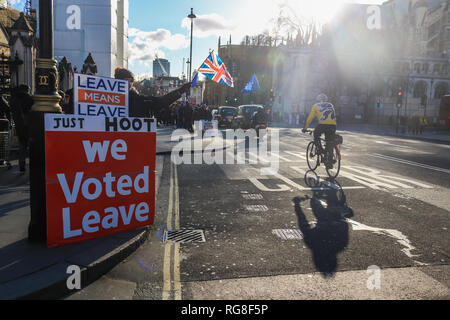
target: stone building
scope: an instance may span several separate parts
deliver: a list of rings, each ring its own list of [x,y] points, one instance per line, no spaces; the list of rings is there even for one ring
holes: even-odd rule
[[[36,24],[34,12],[29,16],[11,7],[5,6],[0,6],[0,85],[2,89],[6,89],[10,87],[14,87],[21,84],[27,84],[34,92],[34,74],[37,51],[37,45],[35,35],[35,30]]]
[[[221,85],[209,80],[205,82],[206,86],[204,95],[204,99],[210,105],[218,106],[223,105],[239,105],[251,103],[266,104],[269,99],[269,93],[272,83],[272,66],[276,51],[276,47],[268,45],[246,45],[248,44],[234,45],[230,44],[222,45],[219,42],[218,54],[222,61],[224,62],[234,81],[234,87],[232,88],[225,85]],[[247,95],[243,95],[241,91],[250,80],[253,74],[256,74],[261,89],[258,92]]]
[[[392,121],[397,115],[408,118],[414,116],[426,116],[431,123],[436,122],[439,111],[440,98],[449,92],[450,81],[449,62],[450,20],[449,1],[414,1],[390,0],[378,7],[382,17],[379,30],[368,30],[366,22],[368,5],[350,5],[324,30],[319,47],[310,46],[304,47],[277,46],[277,57],[273,65],[273,86],[277,92],[274,109],[283,113],[308,113],[315,97],[320,91],[326,93],[335,105],[340,118],[345,122],[359,121],[363,122]],[[403,98],[401,109],[397,109],[397,92],[402,90]],[[380,109],[376,106],[380,100]]]

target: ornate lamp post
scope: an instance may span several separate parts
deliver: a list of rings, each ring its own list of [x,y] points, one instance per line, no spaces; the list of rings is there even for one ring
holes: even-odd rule
[[[34,104],[30,113],[30,156],[31,216],[28,232],[28,240],[35,242],[46,242],[47,235],[46,224],[46,199],[45,168],[45,160],[44,117],[45,113],[60,113],[62,112],[59,102],[61,98],[58,94],[58,75],[56,66],[57,62],[54,58],[53,33],[53,0],[39,0],[39,58],[37,59],[35,77],[36,87],[36,91],[33,97]]]
[[[191,12],[188,16],[191,20],[191,26],[190,45],[190,50],[189,69],[189,77],[188,75],[189,82],[191,82],[192,74],[192,51],[193,33],[193,21],[196,17],[196,16],[193,12],[193,8],[191,8]]]

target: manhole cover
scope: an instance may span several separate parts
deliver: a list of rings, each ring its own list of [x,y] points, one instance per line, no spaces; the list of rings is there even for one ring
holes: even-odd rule
[[[280,238],[284,240],[290,240],[303,239],[303,235],[301,231],[298,229],[275,229],[271,232]]]
[[[185,230],[181,229],[183,230],[175,230],[165,231],[165,235],[164,237],[165,241],[180,242],[180,243],[195,242],[204,242],[206,241],[203,230]]]

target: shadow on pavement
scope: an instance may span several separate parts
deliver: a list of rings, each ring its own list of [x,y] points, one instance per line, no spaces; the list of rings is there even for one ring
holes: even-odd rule
[[[313,256],[313,260],[317,270],[325,277],[332,277],[338,268],[337,255],[348,246],[348,224],[343,218],[344,216],[349,217],[353,216],[353,210],[347,206],[346,198],[342,188],[336,180],[326,179],[321,182],[317,174],[315,179],[311,177],[311,170],[305,174],[305,180],[308,186],[313,188],[313,194],[310,198],[307,194],[303,197],[295,197],[293,200],[295,207],[295,212],[298,218],[298,224],[304,238],[304,242],[312,252]],[[304,201],[309,201],[313,213],[317,221],[308,221],[307,217],[304,210],[301,205]]]
[[[0,206],[0,217],[1,217],[15,210],[26,207],[30,206],[30,199],[28,198],[26,199],[24,199],[11,202],[1,205]]]

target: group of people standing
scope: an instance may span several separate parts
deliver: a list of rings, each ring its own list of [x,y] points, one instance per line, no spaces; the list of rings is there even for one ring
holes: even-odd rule
[[[161,109],[154,115],[157,119],[159,123],[168,126],[176,126],[176,128],[182,128],[187,130],[193,133],[193,125],[195,121],[204,120],[212,121],[212,113],[209,107],[205,104],[192,106],[191,104],[187,102],[177,101],[168,108]]]
[[[14,123],[15,130],[19,144],[19,168],[22,173],[26,171],[26,158],[29,134],[28,133],[28,113],[30,112],[33,105],[33,100],[30,91],[30,87],[26,85],[20,85],[19,87],[10,89],[10,95],[1,94],[0,99],[0,118],[2,123],[7,125],[5,128],[0,128],[0,131],[8,131],[12,129],[12,124]],[[7,146],[3,146],[4,149]]]
[[[413,116],[409,118],[408,117],[407,124],[408,132],[413,134],[414,135],[422,134],[424,130],[424,128],[427,124],[427,122],[425,118],[421,116]]]
[[[26,161],[29,139],[29,132],[28,115],[33,105],[33,99],[30,91],[30,87],[26,85],[20,85],[19,87],[10,89],[10,94],[0,94],[0,120],[0,127],[6,124],[5,128],[2,127],[0,131],[7,130],[11,130],[13,122],[19,142],[19,165],[21,173],[26,171]],[[184,93],[188,92],[192,83],[186,83],[164,96],[160,97],[148,96],[140,94],[133,86],[134,78],[134,74],[126,68],[116,68],[114,76],[117,79],[127,80],[129,83],[129,117],[150,117],[162,114],[172,109],[171,104],[180,99]],[[73,88],[65,92],[61,90],[57,91],[61,98],[59,103],[64,114],[74,114],[74,99]],[[189,123],[188,112],[184,110],[182,112],[178,111],[177,116],[177,122],[186,124]],[[90,71],[81,73],[95,75],[95,72]]]

